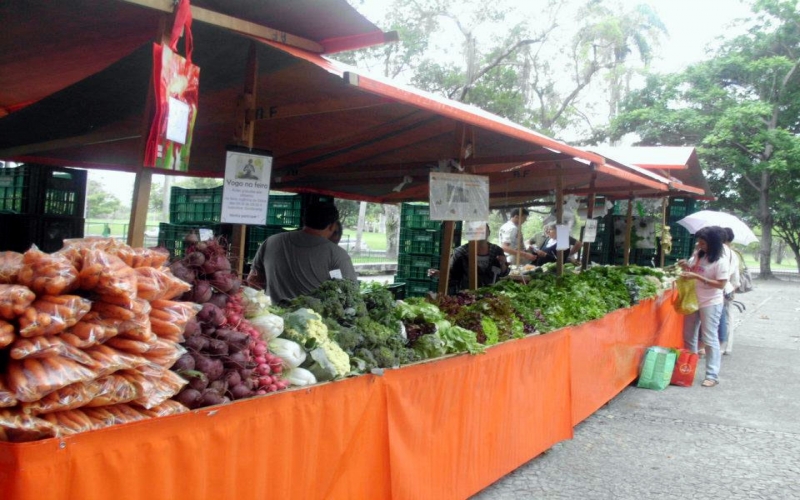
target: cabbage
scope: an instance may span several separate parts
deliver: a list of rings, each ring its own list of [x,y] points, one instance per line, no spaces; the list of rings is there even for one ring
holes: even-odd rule
[[[303,368],[296,367],[284,373],[284,379],[288,381],[293,386],[304,386],[317,383],[316,379],[310,371]]]
[[[281,338],[274,338],[269,343],[269,348],[272,353],[281,358],[288,367],[295,368],[304,362],[306,358],[306,353],[300,345],[293,341]]]
[[[250,322],[259,333],[262,339],[267,342],[270,342],[274,339],[282,334],[284,329],[284,321],[282,317],[271,313],[267,313],[249,319]]]

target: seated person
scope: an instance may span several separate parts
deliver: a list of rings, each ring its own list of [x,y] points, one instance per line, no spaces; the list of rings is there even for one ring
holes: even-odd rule
[[[549,224],[544,227],[545,234],[547,237],[540,249],[534,250],[537,257],[534,264],[538,265],[542,265],[553,262],[557,262],[557,239],[556,224]],[[570,248],[565,250],[563,259],[565,263],[569,261],[571,256],[579,251],[583,243],[570,236],[569,239]]]
[[[477,261],[478,287],[494,284],[498,277],[507,275],[509,270],[503,248],[488,241],[490,234],[489,226],[487,224],[485,238],[477,242]],[[450,260],[449,273],[448,293],[454,294],[460,290],[469,288],[469,243],[455,249]]]

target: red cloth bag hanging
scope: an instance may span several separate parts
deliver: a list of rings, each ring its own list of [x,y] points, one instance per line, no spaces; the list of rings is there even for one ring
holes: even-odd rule
[[[170,170],[187,171],[193,130],[198,108],[200,68],[192,63],[193,41],[191,31],[191,11],[189,0],[181,0],[177,8],[169,46],[154,43],[153,58],[153,76],[155,111],[146,146],[144,166],[164,168]],[[185,35],[186,59],[175,52],[182,30]]]
[[[671,379],[670,384],[678,386],[689,387],[693,385],[697,365],[699,358],[698,354],[697,354],[685,349],[680,349]]]

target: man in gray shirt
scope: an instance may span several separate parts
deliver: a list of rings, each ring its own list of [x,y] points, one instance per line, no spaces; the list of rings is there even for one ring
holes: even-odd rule
[[[264,288],[275,304],[290,300],[298,296],[312,293],[325,281],[331,279],[349,279],[357,282],[357,276],[348,253],[329,239],[336,229],[339,216],[338,211],[333,204],[322,203],[308,205],[304,218],[304,226],[301,230],[277,234],[270,237],[261,244],[254,259],[248,281],[251,285]]]

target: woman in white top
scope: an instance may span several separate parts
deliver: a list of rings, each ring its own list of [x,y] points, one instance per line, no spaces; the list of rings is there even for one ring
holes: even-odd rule
[[[728,341],[732,334],[733,327],[731,319],[731,311],[730,304],[733,300],[734,296],[734,292],[739,285],[740,281],[739,268],[739,259],[735,252],[730,246],[735,236],[731,228],[723,228],[725,233],[724,244],[724,248],[725,252],[723,258],[729,263],[729,274],[728,281],[723,289],[724,297],[723,311],[720,321],[718,334],[720,345],[720,349],[723,354],[727,354]]]
[[[706,347],[706,372],[702,387],[713,387],[719,383],[719,372],[721,361],[721,355],[718,334],[719,323],[723,308],[723,290],[728,280],[729,274],[728,263],[724,258],[723,229],[715,226],[699,229],[696,234],[696,250],[688,262],[684,260],[677,262],[684,270],[683,277],[695,280],[695,287],[699,305],[699,311],[685,316],[684,325],[684,347],[692,352],[698,352],[698,327],[702,341]]]

